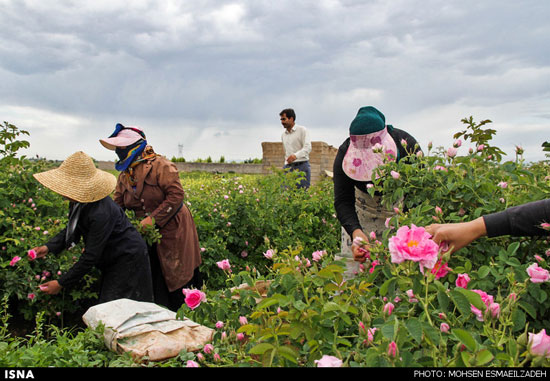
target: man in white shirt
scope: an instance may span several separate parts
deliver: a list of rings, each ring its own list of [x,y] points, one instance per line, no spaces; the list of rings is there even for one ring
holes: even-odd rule
[[[309,161],[309,155],[312,148],[308,130],[304,127],[295,123],[296,116],[293,109],[285,109],[280,112],[280,121],[285,129],[281,137],[285,154],[285,164],[283,168],[290,168],[290,172],[297,170],[305,173],[305,178],[298,184],[298,188],[303,188],[308,189],[310,185],[311,171]]]

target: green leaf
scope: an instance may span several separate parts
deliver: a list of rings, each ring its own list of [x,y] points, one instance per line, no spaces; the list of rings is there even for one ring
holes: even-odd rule
[[[485,278],[489,273],[490,272],[490,268],[487,266],[481,266],[477,272],[478,274],[478,278],[481,279]]]
[[[476,354],[476,365],[481,366],[486,364],[493,360],[494,358],[493,354],[487,349],[483,349]]]
[[[445,292],[441,291],[438,291],[437,296],[437,297],[439,304],[440,309],[444,312],[445,312],[449,309],[448,308],[450,301],[449,297],[447,296]]]
[[[299,354],[295,349],[288,346],[281,346],[283,347],[279,347],[277,353],[286,359],[290,361],[295,364],[299,363],[298,362],[297,358],[299,357]]]
[[[338,304],[334,302],[327,302],[323,307],[323,313],[333,311],[341,311],[342,309],[339,304]]]
[[[480,295],[475,292],[458,287],[454,289],[463,294],[467,299],[469,303],[473,305],[478,309],[482,311],[485,311],[487,307],[483,301],[482,300]]]
[[[386,338],[390,340],[393,340],[394,336],[394,324],[393,322],[389,322],[382,326],[381,329],[382,335]]]
[[[470,304],[466,296],[459,292],[451,289],[450,294],[453,301],[453,302],[458,309],[461,313],[462,315],[467,316],[471,314]]]
[[[266,343],[261,343],[259,344],[258,344],[249,350],[249,354],[262,355],[267,351],[275,348],[272,344]]]
[[[512,318],[513,326],[512,331],[515,332],[523,330],[525,327],[526,320],[526,316],[524,312],[519,309],[517,309],[512,312]]]
[[[534,319],[536,319],[537,315],[535,307],[532,305],[524,301],[519,301],[518,303],[521,308],[526,312]]]
[[[460,341],[463,344],[472,352],[475,352],[477,349],[477,343],[470,333],[462,329],[453,329],[452,332]]]
[[[269,298],[267,298],[261,301],[257,306],[258,309],[263,309],[267,308],[271,306],[279,303],[279,301],[277,298],[271,297]]]
[[[464,351],[459,354],[461,354],[461,358],[464,364],[464,366],[469,367],[471,366],[470,361],[473,355],[470,353]]]
[[[405,321],[405,325],[411,336],[419,343],[421,343],[422,339],[422,326],[420,322],[417,318],[413,317]]]
[[[385,282],[383,284],[380,288],[379,290],[379,294],[384,297],[387,293],[390,286],[391,285],[393,284],[394,285],[396,281],[396,278],[394,277],[389,279]]]

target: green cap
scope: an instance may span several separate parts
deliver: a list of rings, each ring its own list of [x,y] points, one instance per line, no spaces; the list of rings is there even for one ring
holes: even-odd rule
[[[373,133],[381,130],[385,128],[385,118],[383,114],[378,110],[374,107],[370,106],[366,106],[359,109],[356,117],[351,123],[349,131],[350,131],[350,135],[364,135]]]

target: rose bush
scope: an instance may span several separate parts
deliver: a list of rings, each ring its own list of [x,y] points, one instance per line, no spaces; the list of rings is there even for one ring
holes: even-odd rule
[[[519,150],[515,161],[501,162],[502,151],[491,145],[492,130],[482,129],[489,121],[477,124],[465,118],[466,130],[453,137],[453,150],[429,147],[424,153],[386,164],[379,171],[390,175],[378,179],[368,192],[381,191],[387,207],[401,201],[381,237],[368,231],[368,261],[356,267],[334,256],[339,252],[340,230],[332,208],[332,184],[327,180],[305,192],[292,188],[293,174],[276,173],[266,177],[219,175],[212,178],[202,174],[182,175],[182,181],[199,233],[207,282],[202,290],[186,290],[189,299],[177,313],[215,329],[214,341],[196,353],[182,352],[178,357],[163,362],[161,366],[402,366],[409,367],[532,366],[549,365],[548,352],[548,244],[547,240],[503,237],[490,239],[482,238],[451,256],[445,253],[447,248],[434,245],[421,227],[434,222],[461,222],[526,202],[549,197],[550,181],[548,162],[525,164]],[[28,254],[26,245],[23,250],[15,249],[2,258],[6,272],[36,264]],[[40,234],[34,223],[24,234]],[[469,152],[465,146],[468,142],[474,145]],[[20,197],[28,208],[28,197]],[[23,226],[12,222],[11,229]]]

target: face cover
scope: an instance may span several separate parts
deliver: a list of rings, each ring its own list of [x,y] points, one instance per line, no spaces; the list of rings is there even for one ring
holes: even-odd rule
[[[135,143],[127,147],[123,148],[116,148],[115,152],[120,160],[115,164],[115,168],[120,171],[125,171],[133,161],[138,158],[145,148],[147,144],[146,140],[141,139]]]

